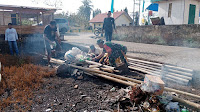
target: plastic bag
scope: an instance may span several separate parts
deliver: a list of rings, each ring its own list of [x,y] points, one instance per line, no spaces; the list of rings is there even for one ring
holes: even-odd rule
[[[166,112],[180,112],[180,108],[178,104],[178,102],[172,102],[168,103],[168,104],[165,109],[166,109]]]
[[[79,49],[80,48],[74,47],[73,46],[72,50],[70,50],[66,52],[64,57],[66,61],[78,61],[91,60],[88,56],[87,58],[87,54]]]

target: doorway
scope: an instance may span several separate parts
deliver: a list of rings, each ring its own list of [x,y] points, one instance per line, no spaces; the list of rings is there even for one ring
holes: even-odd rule
[[[194,24],[195,22],[195,15],[196,9],[196,5],[190,4],[189,11],[189,17],[188,24]]]

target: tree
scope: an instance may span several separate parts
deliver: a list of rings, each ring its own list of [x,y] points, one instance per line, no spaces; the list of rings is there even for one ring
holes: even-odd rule
[[[95,9],[93,12],[93,19],[96,15],[101,14],[101,10],[99,9]]]
[[[93,5],[90,4],[92,3],[91,0],[84,0],[82,1],[83,5],[79,7],[78,14],[82,16],[88,21],[90,20],[91,10],[92,12]]]
[[[69,13],[70,12],[64,12],[64,11],[61,13],[54,14],[54,18],[63,18],[68,19]]]
[[[125,7],[124,12],[128,13],[128,11],[127,7]]]

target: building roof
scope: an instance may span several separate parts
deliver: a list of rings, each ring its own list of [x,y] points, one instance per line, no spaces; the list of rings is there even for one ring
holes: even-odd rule
[[[94,17],[94,18],[89,21],[91,23],[100,23],[104,22],[104,18],[108,17],[107,16],[107,13],[101,13],[103,14],[99,14]],[[121,11],[119,12],[115,12],[113,13],[113,17],[115,20],[121,16],[123,14],[129,15],[127,14],[125,13],[127,12]],[[130,17],[131,16],[129,16],[129,17]]]
[[[46,11],[50,12],[54,12],[58,9],[51,7],[43,7],[32,5],[34,6],[30,6],[26,5],[28,6],[22,5],[14,5],[0,4],[0,9],[3,10],[9,10],[15,12],[25,12],[29,13],[36,12],[36,13],[41,12],[48,12]]]

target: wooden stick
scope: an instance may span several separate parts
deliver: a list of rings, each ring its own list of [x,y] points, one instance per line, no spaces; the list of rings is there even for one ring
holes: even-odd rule
[[[89,64],[102,66],[108,68],[109,68],[113,70],[114,70],[115,67],[107,66],[108,65],[103,65],[99,63],[91,61],[85,60],[85,62]]]
[[[196,103],[195,103],[185,100],[179,98],[174,96],[171,97],[173,97],[173,101],[179,102],[179,103],[187,106],[196,110],[196,111],[200,111],[200,105]]]
[[[101,71],[90,70],[92,69],[82,67],[69,64],[69,66],[74,67],[72,68],[77,68],[82,70],[94,73],[104,74],[105,75],[117,78],[122,80],[129,81],[137,83],[141,83],[143,82],[135,79],[133,79],[122,76],[114,74]]]
[[[125,77],[109,73],[100,71],[92,70],[88,69],[90,68],[79,67],[81,66],[69,65],[72,67],[88,71],[101,74],[110,75],[116,78],[119,77],[117,78],[129,81],[133,81],[132,82],[140,84],[144,82],[138,80]],[[200,96],[190,93],[178,90],[173,89],[171,88],[165,87],[164,89],[167,91],[174,92],[185,95],[190,96],[195,98],[199,98],[200,100]],[[59,60],[58,59],[54,59],[54,60],[54,63],[59,64],[60,64],[60,62],[64,62],[62,64],[65,64],[64,61],[62,61],[62,60],[57,63],[57,61],[55,61],[55,60]],[[51,62],[53,63],[52,59]]]
[[[135,86],[136,84],[137,83],[129,82],[112,77],[108,76],[107,76],[103,74],[93,73],[91,72],[87,73],[86,71],[86,74],[93,75],[95,75],[109,80],[123,84],[129,86]]]
[[[113,74],[105,72],[92,70],[87,68],[82,67],[73,65],[69,65],[69,66],[80,69],[85,70],[87,71],[96,73],[103,74],[113,77],[128,81],[129,81],[140,84],[144,82],[138,80],[125,77]],[[200,98],[200,96],[192,94],[193,93],[189,93],[177,90],[165,87],[164,89],[167,91],[176,92],[177,93],[186,95],[197,98]]]

